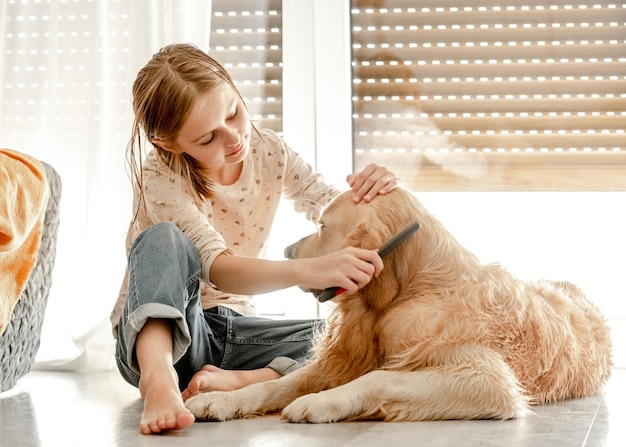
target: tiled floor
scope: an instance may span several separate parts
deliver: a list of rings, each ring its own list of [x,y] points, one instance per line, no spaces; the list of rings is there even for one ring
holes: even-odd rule
[[[123,382],[116,371],[92,373],[54,372],[34,371],[23,378],[13,390],[0,394],[0,447],[43,446],[83,446],[87,447],[110,446],[183,446],[187,447],[202,446],[295,446],[299,447],[318,446],[492,446],[520,447],[535,446],[626,446],[626,369],[616,369],[602,395],[536,408],[536,414],[525,420],[501,421],[453,421],[398,423],[361,422],[314,425],[310,424],[289,424],[276,417],[269,417],[218,423],[197,423],[184,431],[158,436],[141,436],[137,430],[142,405],[136,389]]]

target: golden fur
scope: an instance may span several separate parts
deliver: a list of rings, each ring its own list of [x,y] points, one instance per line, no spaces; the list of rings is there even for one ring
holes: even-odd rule
[[[398,189],[369,203],[354,204],[346,193],[340,196],[323,212],[320,231],[301,240],[285,251],[292,257],[316,256],[347,246],[377,248],[412,220],[420,221],[421,229],[383,259],[385,268],[379,277],[355,294],[344,293],[334,299],[336,305],[327,321],[325,335],[316,344],[313,358],[301,369],[277,380],[249,386],[235,392],[202,394],[187,401],[188,408],[200,419],[226,420],[250,414],[281,410],[284,418],[294,422],[329,422],[343,420],[376,419],[388,421],[450,419],[519,418],[529,414],[531,405],[591,395],[598,392],[609,376],[612,366],[610,332],[600,312],[574,284],[545,280],[523,283],[498,265],[483,265],[442,226],[408,190]]]

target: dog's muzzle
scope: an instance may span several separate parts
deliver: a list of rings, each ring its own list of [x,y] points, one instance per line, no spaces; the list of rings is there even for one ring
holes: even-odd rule
[[[296,244],[292,244],[284,249],[284,257],[288,259],[294,259],[293,255],[294,253],[294,249]]]
[[[296,243],[289,246],[284,249],[284,257],[288,259],[295,259],[295,248],[297,244]],[[324,290],[314,289],[304,285],[297,286],[303,291],[309,293],[311,293],[315,296],[316,300],[323,291]]]

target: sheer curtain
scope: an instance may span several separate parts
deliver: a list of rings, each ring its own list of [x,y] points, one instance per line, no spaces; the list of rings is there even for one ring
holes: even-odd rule
[[[83,370],[111,368],[113,344],[108,317],[117,294],[125,265],[124,242],[131,211],[130,183],[125,168],[125,151],[132,123],[131,85],[137,72],[160,47],[171,42],[192,42],[208,50],[210,31],[211,1],[203,0],[73,0],[8,0],[0,4],[0,145],[31,154],[55,167],[62,179],[61,223],[54,274],[36,367]]]

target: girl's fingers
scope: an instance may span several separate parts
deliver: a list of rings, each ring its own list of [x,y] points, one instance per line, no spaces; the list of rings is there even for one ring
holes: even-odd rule
[[[399,179],[390,171],[386,168],[374,164],[370,164],[362,171],[358,173],[349,175],[346,179],[352,188],[352,197],[355,203],[365,200],[367,202],[371,201],[377,194],[385,194],[399,186]]]

